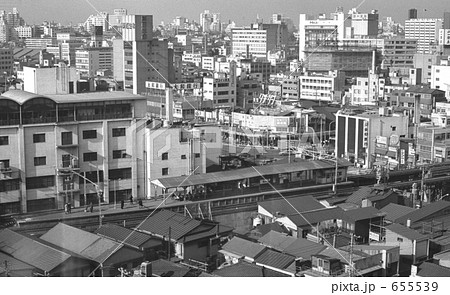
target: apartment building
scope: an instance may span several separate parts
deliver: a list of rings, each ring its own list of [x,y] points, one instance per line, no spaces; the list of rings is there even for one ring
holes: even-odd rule
[[[343,72],[338,71],[334,71],[326,74],[305,73],[299,76],[300,86],[300,99],[313,100],[321,102],[332,102],[340,98],[339,92],[342,91],[345,83],[345,77]]]
[[[213,77],[203,77],[203,100],[213,100],[213,108],[234,107],[236,104],[236,77],[232,73],[228,75],[224,73],[214,73]]]
[[[445,91],[445,97],[450,100],[450,59],[446,60],[442,60],[440,64],[438,65],[433,65],[431,71],[431,88],[438,89],[444,91]]]
[[[1,164],[0,183],[0,212],[5,213],[29,212],[52,209],[63,209],[65,203],[69,202],[76,207],[98,202],[98,190],[91,182],[96,183],[102,192],[104,202],[109,203],[133,196],[144,196],[144,186],[137,183],[144,183],[143,140],[137,135],[140,131],[136,126],[145,115],[146,107],[146,98],[121,92],[94,93],[55,95],[40,95],[18,90],[11,90],[0,96],[0,160]]]
[[[439,38],[439,31],[442,27],[442,19],[410,19],[405,21],[405,26],[404,30],[406,39],[413,39],[417,40],[417,53],[431,53],[436,52],[437,47]]]

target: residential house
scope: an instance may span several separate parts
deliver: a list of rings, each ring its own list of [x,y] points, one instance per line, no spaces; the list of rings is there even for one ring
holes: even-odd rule
[[[87,260],[91,261],[93,265],[99,266],[96,273],[105,276],[114,276],[118,275],[118,268],[123,267],[130,269],[142,262],[142,253],[138,250],[111,240],[83,230],[61,223],[59,223],[39,238],[42,240],[77,254]]]
[[[450,268],[450,250],[446,250],[446,251],[441,252],[433,255],[433,259],[441,266],[448,268]]]
[[[292,236],[300,238],[307,238],[313,241],[318,242],[322,239],[321,232],[328,231],[332,231],[342,225],[341,221],[344,211],[338,207],[333,207],[331,208],[326,208],[308,211],[299,214],[297,213],[280,217],[276,220],[284,225],[288,229],[290,230]]]
[[[266,248],[266,246],[247,240],[237,237],[233,237],[230,241],[223,245],[219,252],[224,255],[225,261],[229,264],[234,264],[240,261],[244,260],[252,263]]]
[[[19,267],[29,268],[25,265],[32,266],[32,274],[35,276],[52,276],[79,277],[88,276],[92,270],[88,260],[76,255],[72,255],[55,247],[50,246],[26,236],[7,229],[5,229],[0,232],[0,252],[27,265],[20,264]],[[29,269],[25,272],[29,272]]]
[[[408,223],[408,219],[411,226],[411,228],[416,228],[421,227],[423,222],[430,222],[434,220],[438,220],[446,216],[450,215],[450,202],[442,200],[425,205],[421,208],[411,212],[396,219],[395,222],[400,224],[407,225]]]
[[[364,243],[368,242],[369,240],[371,225],[379,225],[383,224],[383,214],[379,210],[374,207],[364,207],[361,208],[345,211],[342,217],[342,229],[351,233],[355,235],[356,240],[360,241]]]
[[[141,224],[137,230],[151,235],[174,244],[174,256],[180,258],[186,263],[195,263],[199,262],[207,265],[211,268],[215,267],[221,238],[230,235],[233,229],[227,226],[221,225],[215,222],[204,220],[197,220],[181,214],[166,210],[162,210],[152,215]]]
[[[394,203],[397,204],[403,203],[403,198],[397,193],[392,190],[386,190],[382,188],[376,187],[363,186],[359,188],[359,189],[349,196],[346,202],[355,204],[361,207],[367,207],[371,206],[380,209],[388,204]]]
[[[413,229],[404,226],[396,223],[393,223],[385,228],[385,237],[383,238],[384,242],[382,244],[390,246],[400,246],[400,261],[399,272],[405,274],[405,273],[409,274],[410,268],[411,265],[427,259],[429,255],[429,241],[428,237],[421,234]]]
[[[104,224],[95,231],[98,236],[109,239],[135,249],[141,251],[142,255],[143,261],[151,261],[157,259],[156,251],[163,249],[163,244],[161,240],[144,233],[117,225],[113,224]]]
[[[3,263],[0,264],[0,277],[32,277],[34,274],[35,267],[29,264],[23,262],[7,254],[0,252],[0,259]]]

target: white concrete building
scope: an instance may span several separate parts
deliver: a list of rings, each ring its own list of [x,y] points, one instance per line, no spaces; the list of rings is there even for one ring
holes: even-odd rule
[[[254,57],[259,57],[266,58],[268,49],[271,47],[270,44],[267,44],[267,30],[259,29],[256,23],[255,27],[249,28],[232,28],[232,56],[245,56],[248,54]]]
[[[4,169],[0,173],[0,213],[15,213],[54,209],[63,209],[65,203],[70,202],[75,207],[98,203],[97,188],[79,176],[81,175],[96,183],[103,192],[103,201],[107,203],[128,199],[128,196],[143,197],[145,184],[144,177],[143,136],[137,134],[141,131],[137,126],[145,116],[147,99],[123,92],[111,92],[57,95],[41,95],[18,90],[11,90],[0,96],[0,161]]]
[[[435,52],[438,44],[439,36],[439,31],[442,27],[442,19],[409,19],[405,21],[405,26],[404,30],[406,39],[414,39],[418,40],[417,47],[417,53],[431,53]]]
[[[378,105],[378,102],[384,98],[385,92],[385,79],[381,77],[376,73],[370,72],[367,78],[365,77],[356,77],[356,84],[352,85],[350,90],[351,98],[351,105]]]
[[[203,100],[212,100],[214,108],[219,108],[228,107],[233,108],[236,104],[236,77],[232,74],[228,75],[225,73],[214,73],[214,77],[203,77]]]
[[[440,90],[445,91],[445,96],[449,101],[450,99],[450,60],[443,60],[440,65],[434,65],[432,66],[431,75],[431,88]]]
[[[75,56],[76,68],[79,72],[81,76],[88,77],[95,77],[97,70],[113,70],[113,47],[94,47],[96,48],[91,48],[77,49],[75,52]]]
[[[67,67],[63,62],[59,66],[48,68],[40,68],[24,67],[23,72],[24,90],[28,92],[43,95],[69,94],[77,92],[77,82],[80,78],[79,75],[74,67]]]

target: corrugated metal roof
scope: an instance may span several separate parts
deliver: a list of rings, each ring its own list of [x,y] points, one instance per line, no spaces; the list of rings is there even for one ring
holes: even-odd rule
[[[146,244],[146,247],[158,246],[161,245],[161,241],[156,239],[150,235],[113,224],[105,224],[98,228],[95,233],[100,236],[111,239],[117,242],[124,242],[124,244],[134,247],[139,248],[144,244]]]
[[[445,209],[450,208],[450,202],[442,200],[436,202],[434,202],[427,205],[421,208],[400,217],[395,220],[396,223],[406,224],[406,222],[408,219],[412,222],[416,222],[425,219],[438,212]]]
[[[143,231],[150,234],[155,235],[167,237],[169,236],[169,227],[171,239],[177,240],[188,234],[190,232],[201,225],[200,221],[191,218],[178,213],[166,210],[161,210],[148,218],[139,228],[138,231]]]
[[[335,165],[333,162],[324,160],[317,160],[313,161],[304,161],[287,164],[257,166],[239,169],[238,172],[234,171],[227,171],[207,173],[185,176],[160,178],[152,181],[153,184],[165,188],[171,188],[204,184],[208,184],[229,181],[234,181],[249,178],[278,174],[323,169],[334,169]],[[343,161],[339,161],[339,167],[348,167],[349,163]]]
[[[383,216],[382,212],[381,212],[377,209],[374,207],[362,207],[364,208],[360,208],[349,210],[344,212],[342,219],[346,221],[353,222]]]
[[[445,267],[432,263],[428,262],[424,262],[418,266],[417,272],[417,276],[422,277],[450,277],[450,268]]]
[[[266,247],[257,243],[252,242],[238,237],[234,237],[228,242],[222,246],[222,249],[226,251],[237,255],[244,256],[254,259],[255,258],[263,251],[267,248]]]
[[[416,210],[416,209],[409,207],[393,203],[390,203],[381,209],[380,211],[386,213],[385,219],[391,221],[393,221],[399,218]]]
[[[295,257],[286,254],[280,253],[270,249],[267,249],[255,259],[255,262],[264,265],[270,266],[278,269],[283,270],[287,268],[295,261]]]
[[[274,214],[277,212],[284,215],[290,215],[308,211],[320,209],[325,208],[320,202],[311,196],[302,196],[298,197],[285,199],[277,199],[260,202],[257,204],[265,210]]]
[[[61,223],[59,223],[39,238],[48,242],[73,252],[86,258],[101,263],[103,263],[106,258],[115,251],[120,250],[124,245],[102,237],[101,237],[89,232]]]
[[[394,223],[386,227],[386,229],[398,234],[410,240],[422,240],[427,238],[427,237],[412,229],[396,223]]]
[[[4,253],[0,252],[0,275],[3,275],[6,271],[4,263],[5,261],[7,262],[8,270],[10,271],[11,275],[12,276],[16,276],[14,272],[18,272],[26,270],[32,271],[35,267],[29,264],[23,262],[11,256]]]
[[[222,277],[289,277],[289,275],[282,273],[260,266],[243,261],[241,261],[236,264],[214,271],[214,275]]]
[[[299,227],[304,226],[311,224],[313,225],[321,222],[329,220],[342,219],[344,212],[341,208],[337,207],[333,207],[331,208],[326,208],[312,211],[304,212],[300,215],[299,214],[295,214],[287,216],[293,223]]]
[[[350,258],[350,253],[347,251],[340,249],[329,247],[327,247],[327,248],[321,251],[318,255],[322,255],[335,259],[339,259],[342,263],[349,264]],[[364,258],[364,257],[355,253],[353,253],[352,257],[353,261],[359,260]],[[364,256],[368,256],[370,255],[366,255]]]
[[[283,251],[291,244],[297,239],[293,237],[286,234],[280,233],[275,231],[271,231],[265,235],[258,240],[260,243],[271,248],[275,249],[279,251]]]
[[[0,251],[10,255],[15,258],[41,270],[49,272],[51,271],[63,263],[71,257],[69,254],[63,252],[50,247],[39,242],[8,229],[0,230]]]

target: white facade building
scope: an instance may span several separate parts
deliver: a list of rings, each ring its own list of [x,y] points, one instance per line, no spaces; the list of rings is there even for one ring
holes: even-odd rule
[[[436,51],[436,47],[438,43],[439,35],[439,31],[442,27],[442,19],[410,19],[405,21],[405,39],[414,39],[418,40],[417,49],[417,53],[432,53]]]

